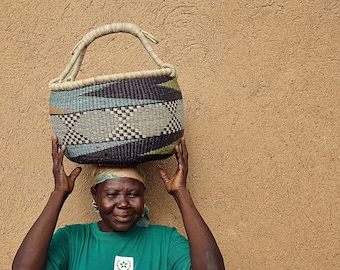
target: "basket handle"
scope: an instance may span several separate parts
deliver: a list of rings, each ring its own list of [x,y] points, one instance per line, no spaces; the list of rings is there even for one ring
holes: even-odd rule
[[[74,81],[78,73],[84,57],[87,48],[94,40],[98,38],[109,34],[122,32],[131,34],[135,36],[139,39],[150,56],[155,63],[161,68],[169,68],[171,72],[170,76],[177,77],[177,72],[176,68],[172,65],[168,63],[164,63],[155,53],[149,43],[147,39],[148,39],[155,43],[159,43],[158,42],[155,37],[149,33],[140,29],[137,25],[129,23],[115,23],[111,24],[108,24],[101,27],[95,29],[87,33],[80,41],[71,52],[73,56],[68,64],[64,70],[59,77],[52,81],[62,83],[73,68],[72,74],[67,78],[67,81]]]

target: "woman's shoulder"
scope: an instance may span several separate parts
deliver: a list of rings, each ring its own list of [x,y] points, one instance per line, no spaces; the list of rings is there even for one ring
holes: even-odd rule
[[[98,223],[96,222],[92,222],[94,223],[83,223],[69,224],[65,225],[62,227],[61,228],[75,229],[82,228],[89,228]]]
[[[57,231],[57,233],[73,234],[75,233],[79,234],[80,233],[85,233],[85,234],[90,231],[91,231],[91,227],[92,228],[97,224],[95,223],[85,223],[83,224],[74,224],[66,225],[62,227],[60,227]]]
[[[158,236],[168,237],[172,237],[175,235],[181,235],[177,230],[175,227],[165,226],[167,225],[152,224],[147,227],[143,228],[140,229],[143,230],[144,230],[146,234]]]
[[[156,224],[151,224],[149,225],[144,229],[156,231],[169,231],[176,230],[176,228],[167,226],[166,225]]]

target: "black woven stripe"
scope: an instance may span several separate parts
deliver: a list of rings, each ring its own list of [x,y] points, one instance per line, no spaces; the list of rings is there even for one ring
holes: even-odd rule
[[[180,99],[182,99],[182,95],[180,91],[172,88],[161,86],[156,85],[161,84],[173,79],[172,77],[164,76],[159,77],[139,78],[120,80],[113,82],[98,90],[87,93],[82,96],[92,96],[108,98],[136,99],[141,100],[157,100],[170,101]]]
[[[73,162],[87,164],[119,165],[127,165],[136,164],[159,159],[163,159],[168,157],[172,155],[172,154],[153,155],[141,156],[141,154],[166,146],[182,137],[184,132],[183,130],[176,133],[160,137],[152,137],[144,139],[134,142],[130,143],[120,146],[107,149],[90,154],[87,155],[70,158]]]

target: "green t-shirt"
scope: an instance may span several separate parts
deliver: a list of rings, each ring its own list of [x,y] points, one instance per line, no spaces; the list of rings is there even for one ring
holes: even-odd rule
[[[185,237],[178,233],[177,229],[159,225],[150,225],[145,228],[134,226],[126,232],[101,232],[98,227],[98,223],[91,223],[89,224],[78,224],[64,227],[58,230],[53,236],[50,246],[48,256],[48,260],[46,269],[103,270],[109,269],[120,270],[141,270],[190,269],[191,266],[189,244]]]

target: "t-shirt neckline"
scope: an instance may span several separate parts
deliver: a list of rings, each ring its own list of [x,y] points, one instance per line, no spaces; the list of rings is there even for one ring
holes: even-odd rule
[[[104,232],[99,229],[99,222],[93,222],[95,223],[91,223],[90,226],[91,231],[97,238],[111,240],[117,239],[121,239],[128,238],[132,236],[136,233],[137,233],[140,228],[136,224],[132,226],[129,230],[120,232]]]

